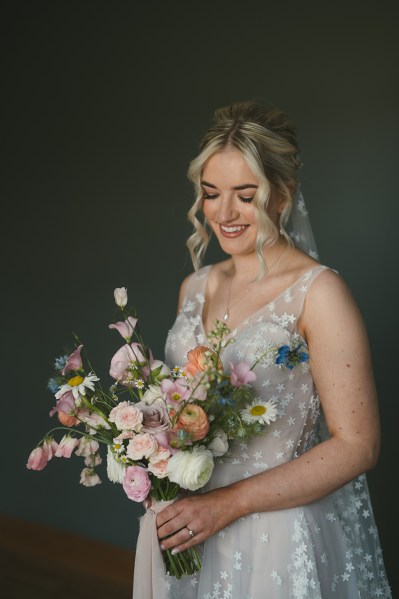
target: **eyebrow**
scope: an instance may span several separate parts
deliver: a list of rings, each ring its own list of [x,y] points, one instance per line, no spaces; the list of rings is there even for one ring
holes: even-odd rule
[[[251,188],[252,189],[258,189],[258,186],[253,184],[242,184],[244,185],[235,186],[231,189],[238,190],[242,190]],[[216,189],[218,188],[214,185],[210,183],[205,181],[201,181],[201,184],[214,189]]]

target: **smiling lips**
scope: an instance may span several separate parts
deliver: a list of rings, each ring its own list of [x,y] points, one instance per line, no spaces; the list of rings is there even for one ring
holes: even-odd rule
[[[231,226],[219,225],[221,233],[224,237],[231,238],[237,237],[241,235],[249,226],[250,225],[237,225]]]

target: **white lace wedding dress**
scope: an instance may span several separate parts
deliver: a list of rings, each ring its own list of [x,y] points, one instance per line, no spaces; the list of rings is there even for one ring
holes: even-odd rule
[[[178,580],[167,576],[168,595],[170,599],[356,599],[391,598],[385,573],[380,545],[374,520],[365,476],[363,475],[327,497],[308,505],[279,511],[255,513],[239,520],[206,541],[202,548],[203,569],[196,575]],[[228,457],[218,458],[211,481],[205,490],[223,486],[292,460],[320,441],[323,418],[308,362],[290,369],[267,361],[255,367],[257,378],[254,384],[260,397],[278,402],[278,419],[268,427],[265,435],[256,438],[248,443],[236,443]],[[227,346],[221,356],[226,369],[230,362],[247,361],[250,365],[270,346],[279,346],[302,340],[295,327],[311,283],[325,267],[317,266],[303,275],[297,282],[255,313],[231,333],[236,341]],[[182,310],[169,333],[166,345],[166,362],[171,366],[184,364],[187,352],[198,344],[207,344],[201,316],[209,265],[191,276]]]

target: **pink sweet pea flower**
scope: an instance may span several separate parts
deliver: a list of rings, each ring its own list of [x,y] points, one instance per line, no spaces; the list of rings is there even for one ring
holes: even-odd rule
[[[99,443],[95,440],[88,438],[90,437],[83,436],[78,442],[78,447],[76,451],[76,455],[86,457],[91,454],[95,453],[99,448]]]
[[[64,367],[62,370],[62,374],[64,375],[69,371],[77,371],[81,369],[82,365],[82,361],[80,353],[83,346],[84,345],[80,345],[74,352],[72,352],[68,358]]]
[[[174,406],[178,405],[183,401],[189,398],[191,391],[187,386],[187,384],[181,379],[176,379],[174,382],[169,379],[164,379],[161,384],[161,389],[162,393],[166,394],[166,402],[170,405]]]
[[[58,443],[51,437],[46,437],[46,438],[43,444],[43,448],[44,450],[47,454],[47,460],[50,461],[54,454],[55,456],[58,449]]]
[[[256,374],[252,371],[247,363],[243,362],[236,364],[230,362],[230,366],[231,370],[230,379],[231,384],[236,387],[238,386],[245,385],[255,380],[256,380]]]
[[[91,468],[86,467],[82,470],[80,478],[80,484],[81,484],[87,487],[91,487],[101,483],[101,481],[97,473]]]
[[[28,459],[26,466],[29,469],[35,470],[39,471],[45,468],[48,462],[48,455],[46,450],[42,447],[36,447],[31,453]]]
[[[122,321],[109,325],[109,329],[116,329],[125,340],[129,342],[132,335],[137,322],[137,319],[130,316],[124,321]]]
[[[79,444],[79,440],[71,435],[67,434],[61,440],[55,453],[55,457],[61,457],[70,458],[73,451],[77,446]]]
[[[138,502],[142,502],[148,496],[151,486],[151,482],[145,469],[138,466],[129,466],[126,471],[123,483],[123,487],[129,499]]]
[[[66,391],[60,398],[56,403],[56,405],[50,412],[50,416],[54,415],[57,412],[63,412],[67,414],[71,413],[75,408],[75,399],[72,391]]]

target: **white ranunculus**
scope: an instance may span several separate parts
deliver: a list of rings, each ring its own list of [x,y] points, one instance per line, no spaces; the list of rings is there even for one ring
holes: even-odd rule
[[[127,289],[124,287],[120,288],[116,288],[114,291],[114,296],[116,305],[120,307],[125,307],[127,303],[128,299],[127,294]]]
[[[123,483],[124,478],[126,470],[126,466],[116,460],[111,449],[108,446],[107,451],[107,473],[109,480],[115,483]]]
[[[161,387],[157,385],[150,384],[148,388],[145,392],[141,400],[141,401],[147,405],[151,405],[155,402],[159,400],[163,400],[163,395],[161,389]]]
[[[213,440],[209,443],[207,447],[211,452],[214,457],[221,457],[227,452],[228,448],[228,438],[225,432],[220,429],[216,434]]]
[[[182,488],[194,491],[200,489],[208,482],[213,472],[214,464],[212,453],[203,446],[197,446],[191,451],[179,451],[171,457],[168,463],[168,474],[170,481],[179,484]]]

